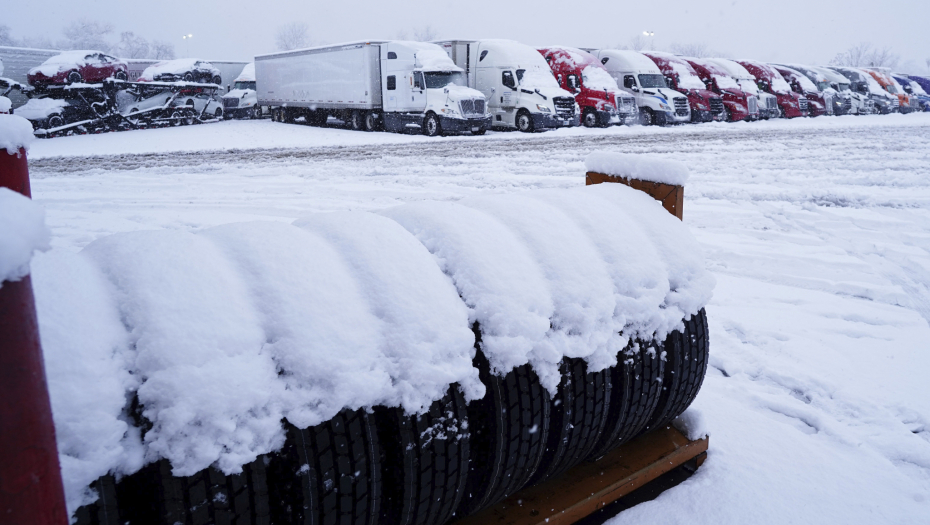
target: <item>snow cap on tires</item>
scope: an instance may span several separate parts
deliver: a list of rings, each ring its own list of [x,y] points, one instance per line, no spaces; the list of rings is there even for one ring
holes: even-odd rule
[[[673,185],[685,186],[690,175],[687,166],[680,162],[649,156],[606,151],[596,151],[589,154],[585,161],[586,170],[607,175]]]

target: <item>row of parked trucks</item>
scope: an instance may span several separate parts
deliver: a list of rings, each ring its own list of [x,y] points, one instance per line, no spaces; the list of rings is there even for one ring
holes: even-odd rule
[[[71,51],[52,57],[30,71],[26,87],[0,78],[0,89],[18,87],[32,98],[16,112],[32,120],[39,134],[183,124],[228,118],[260,118],[270,115],[273,120],[321,126],[333,119],[352,129],[423,133],[427,135],[468,132],[481,135],[489,129],[515,129],[527,132],[574,126],[601,127],[626,124],[664,125],[690,122],[735,121],[829,115],[930,111],[929,81],[924,77],[894,75],[882,68],[821,67],[713,58],[694,58],[659,52],[550,46],[537,49],[514,41],[488,39],[433,42],[379,41],[357,42],[261,55],[244,67],[224,96],[220,71],[205,61],[186,59],[150,64],[141,74],[119,59],[94,51]]]

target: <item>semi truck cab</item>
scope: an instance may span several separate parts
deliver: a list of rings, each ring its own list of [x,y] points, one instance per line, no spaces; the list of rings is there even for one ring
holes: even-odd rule
[[[740,84],[723,69],[715,64],[707,60],[688,57],[684,58],[696,73],[707,89],[716,93],[722,97],[727,121],[752,121],[760,119],[758,97],[742,90]]]
[[[254,62],[246,65],[234,82],[231,88],[223,97],[224,119],[237,118],[251,118],[256,119],[262,117],[262,108],[258,105],[258,101],[256,87],[255,68]]]
[[[707,87],[690,64],[686,61],[679,57],[668,53],[654,52],[644,52],[644,54],[656,64],[663,74],[669,87],[686,95],[691,109],[691,122],[707,122],[715,120],[726,120],[727,118],[722,98]]]
[[[793,92],[800,95],[808,100],[808,110],[811,117],[834,114],[834,106],[833,101],[835,93],[831,88],[826,91],[821,91],[806,75],[795,69],[784,65],[772,65],[773,68],[781,75],[791,88]]]
[[[691,122],[691,108],[686,96],[670,88],[667,84],[664,76],[654,62],[644,55],[636,51],[612,50],[599,50],[595,54],[618,84],[636,98],[643,124],[648,125],[664,125]]]
[[[573,94],[560,87],[545,60],[534,48],[514,41],[491,39],[470,41],[457,40],[437,42],[460,69],[464,69],[468,86],[475,88],[487,97],[493,127],[519,130],[525,132],[539,131],[554,128],[576,126],[580,124],[580,111]]]
[[[759,115],[763,119],[777,118],[780,114],[777,97],[770,93],[760,90],[755,77],[742,65],[736,61],[716,58],[718,59],[706,59],[710,62],[726,71],[730,76],[736,80],[742,91],[757,96]]]
[[[866,70],[852,67],[837,67],[830,68],[844,76],[850,81],[852,90],[870,99],[873,104],[873,111],[882,114],[892,113],[898,111],[899,107],[899,99],[886,91],[882,87]]]
[[[858,115],[871,114],[874,110],[874,104],[869,96],[858,92],[852,89],[851,82],[848,78],[836,71],[825,67],[811,67],[810,69],[824,77],[831,87],[844,97],[844,104],[848,104],[848,108],[844,113]]]

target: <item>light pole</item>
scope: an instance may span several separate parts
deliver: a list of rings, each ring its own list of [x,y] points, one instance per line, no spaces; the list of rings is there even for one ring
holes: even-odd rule
[[[188,57],[190,56],[189,47],[190,40],[193,38],[193,34],[182,35],[182,40],[184,40],[186,44],[186,53]]]
[[[655,51],[654,40],[654,35],[655,35],[654,31],[644,30],[643,33],[645,36],[650,37],[650,42],[652,42],[651,46],[651,50]]]

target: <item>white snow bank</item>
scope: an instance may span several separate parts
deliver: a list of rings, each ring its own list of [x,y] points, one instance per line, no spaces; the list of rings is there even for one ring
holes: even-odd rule
[[[0,188],[0,249],[0,287],[4,281],[17,281],[31,272],[29,264],[35,252],[49,249],[50,233],[45,224],[45,212],[42,207],[23,195],[6,188]]]
[[[12,106],[10,99],[4,96],[0,96],[0,114],[9,114]]]
[[[687,166],[683,163],[653,156],[647,156],[605,151],[596,151],[589,154],[585,160],[586,171],[608,175],[674,185],[684,186],[688,180],[689,174]]]
[[[42,120],[70,105],[67,101],[58,99],[41,98],[28,99],[27,103],[15,110],[15,115],[30,120]],[[30,135],[32,135],[32,128],[30,124]]]
[[[277,405],[281,388],[273,362],[263,349],[267,341],[244,281],[213,243],[201,236],[173,231],[151,231],[111,235],[88,245],[83,252],[91,258],[117,288],[116,298],[123,321],[130,329],[130,343],[134,348],[134,374],[143,380],[137,392],[145,416],[154,426],[144,436],[147,462],[163,457],[170,460],[176,475],[187,476],[215,463],[225,472],[235,472],[262,453],[278,448],[284,442]]]
[[[123,413],[127,397],[138,385],[138,379],[130,373],[132,358],[128,348],[129,335],[121,320],[111,287],[93,263],[83,255],[61,250],[36,255],[32,265],[36,305],[63,480],[69,513],[97,498],[88,488],[91,483],[109,472],[132,473],[142,466],[142,450],[139,431],[128,424]]]
[[[24,118],[19,113],[19,108],[16,115],[0,114],[0,149],[5,149],[9,155],[18,154],[18,150],[22,148],[28,151],[34,139],[33,128],[30,122]]]

